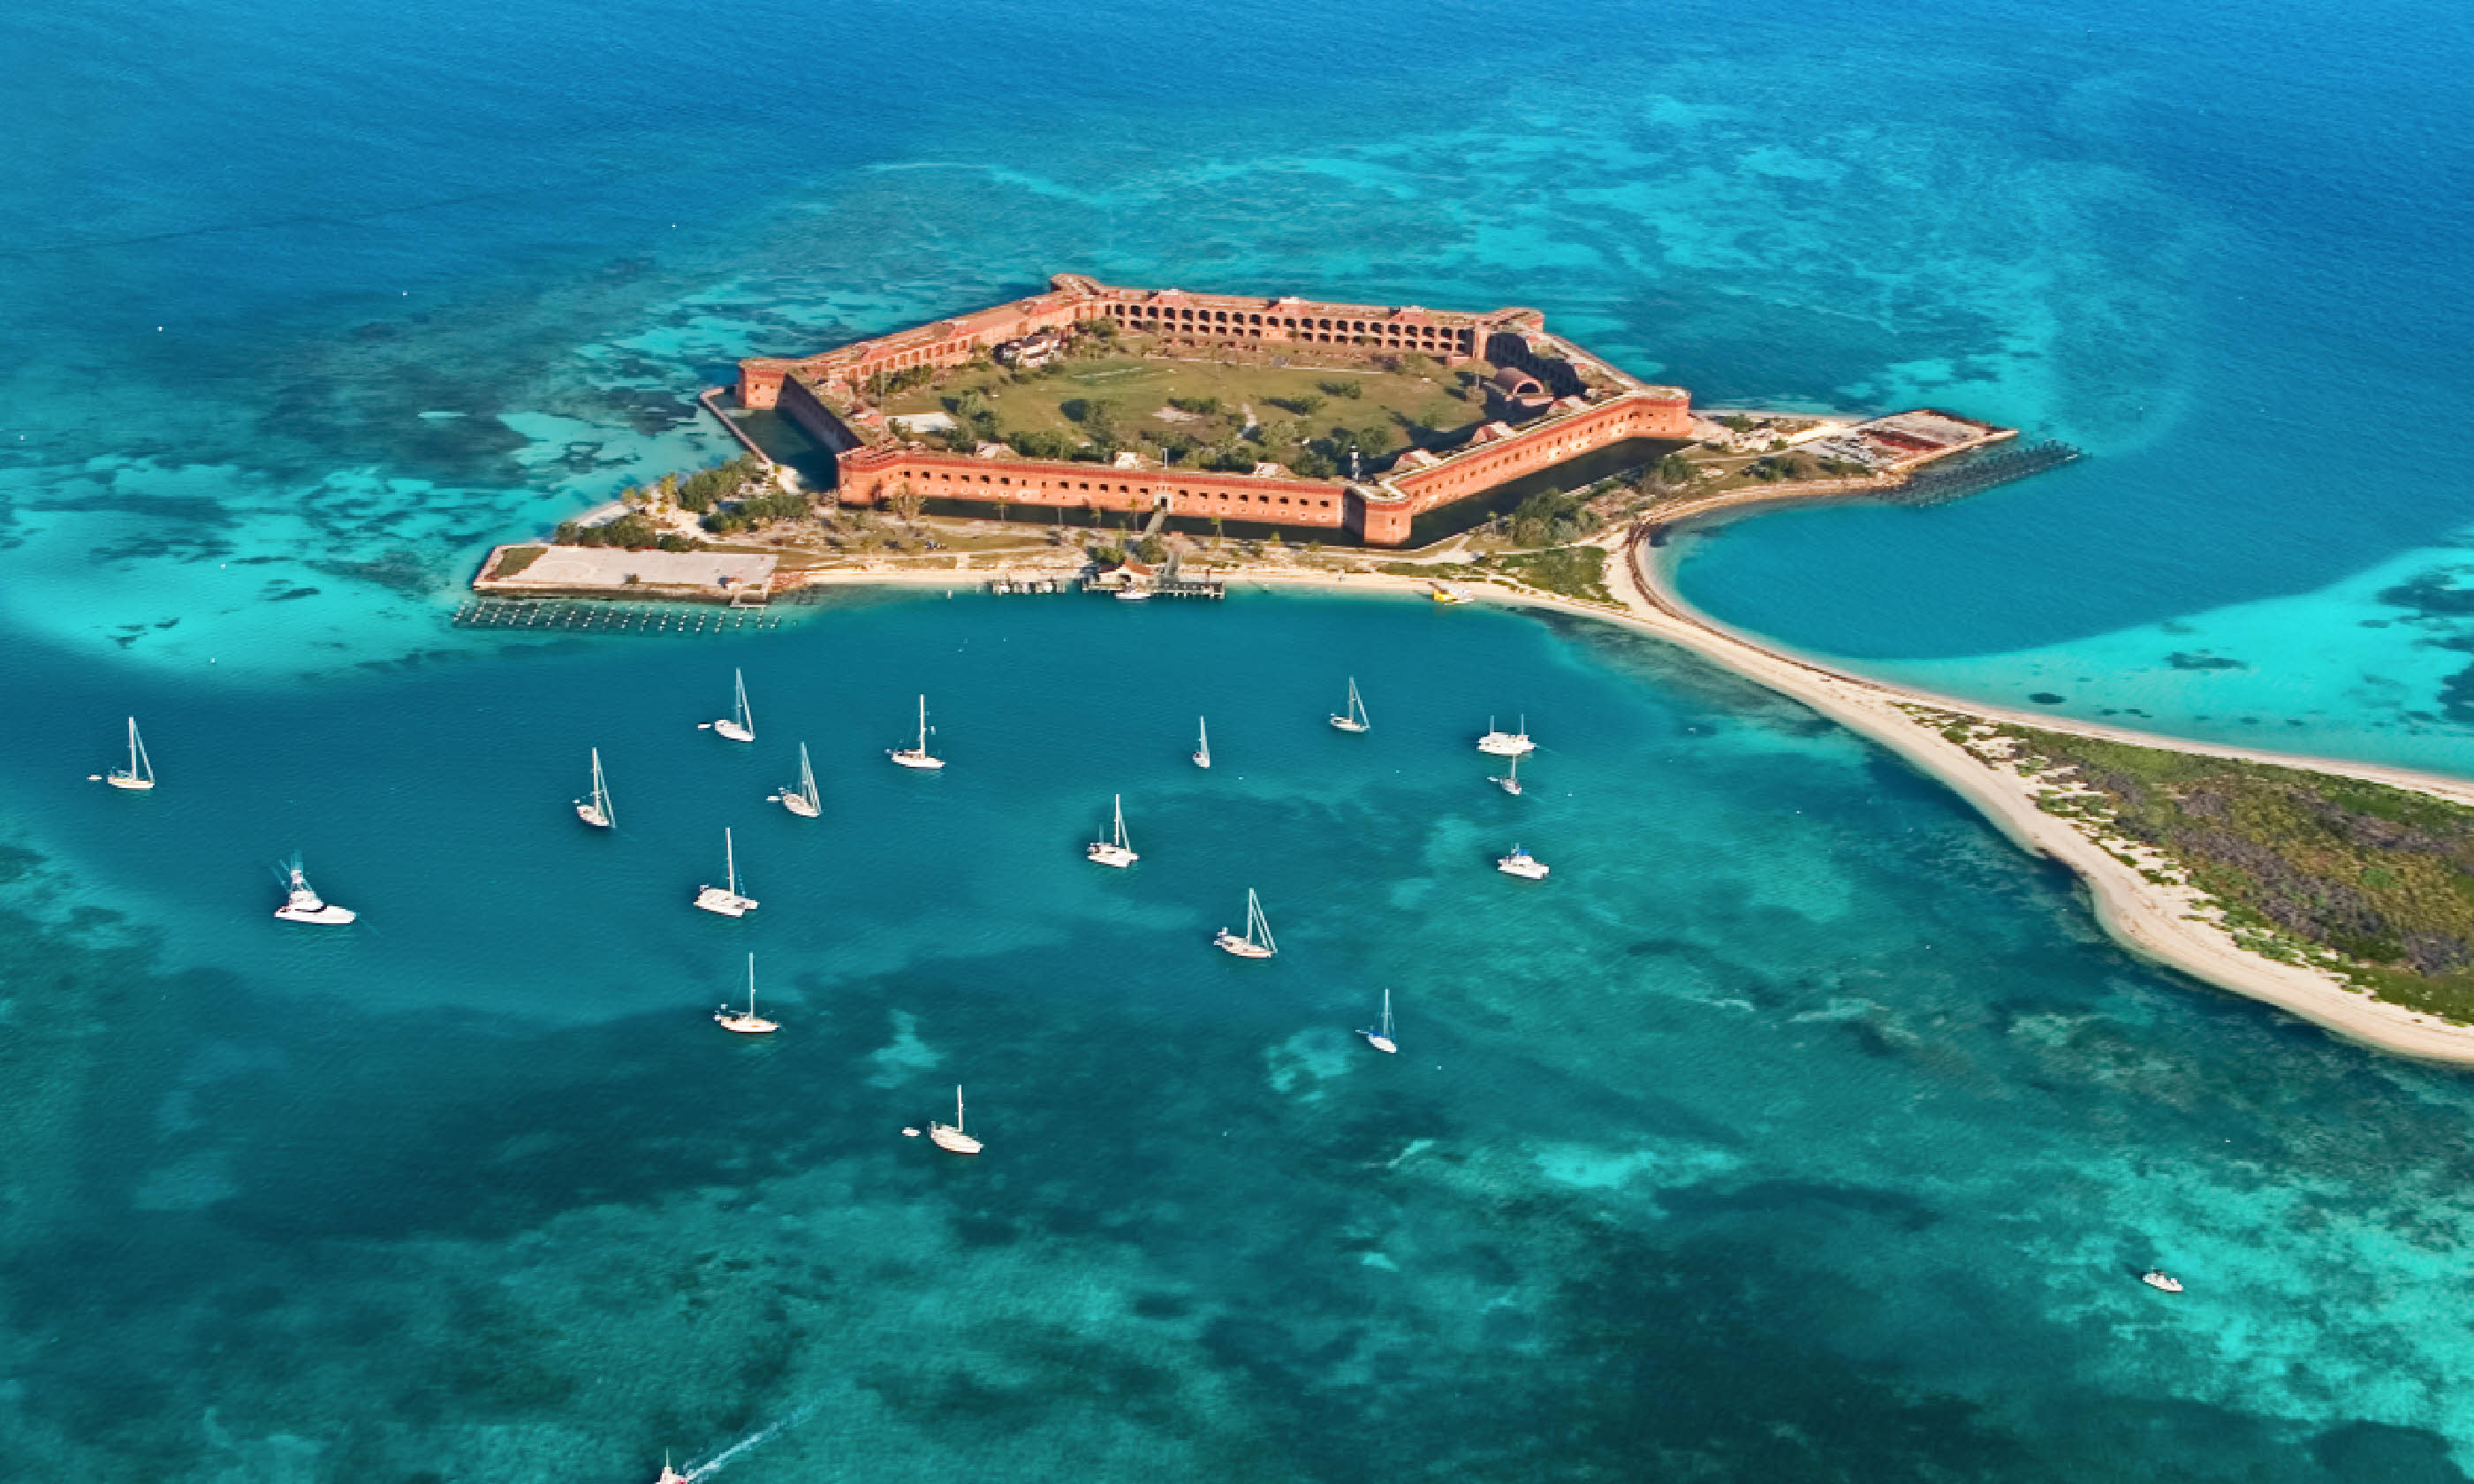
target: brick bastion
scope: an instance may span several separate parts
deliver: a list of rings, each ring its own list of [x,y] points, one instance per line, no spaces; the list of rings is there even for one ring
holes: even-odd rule
[[[1687,392],[1640,382],[1544,328],[1543,315],[1525,307],[1468,313],[1110,286],[1075,275],[1056,275],[1048,293],[801,358],[754,357],[740,362],[738,399],[747,408],[773,409],[835,454],[842,503],[876,506],[903,494],[1047,509],[1104,510],[1278,527],[1332,530],[1368,545],[1405,545],[1415,517],[1582,455],[1633,440],[1688,441],[1694,434]],[[1099,321],[1148,357],[1392,371],[1411,352],[1449,368],[1479,363],[1496,371],[1487,393],[1491,416],[1452,447],[1415,448],[1353,479],[1315,479],[1268,464],[1249,473],[1182,467],[1126,453],[1107,464],[1025,457],[999,443],[967,453],[930,446],[888,420],[872,399],[887,378],[994,360],[1028,367],[1057,353]]]

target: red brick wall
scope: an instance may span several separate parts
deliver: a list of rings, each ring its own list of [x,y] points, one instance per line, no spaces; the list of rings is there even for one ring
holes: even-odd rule
[[[1407,508],[1412,516],[1617,441],[1640,438],[1689,439],[1689,399],[1677,392],[1631,393],[1580,414],[1548,419],[1499,442],[1467,449],[1436,466],[1393,480],[1395,487],[1412,496]]]
[[[1124,469],[1095,465],[1010,459],[988,459],[890,447],[842,455],[840,498],[847,503],[879,504],[892,497],[905,480],[926,497],[995,501],[1042,507],[1090,508],[1149,513],[1165,495],[1173,515],[1204,519],[1215,517],[1276,526],[1345,527],[1348,522],[1349,495],[1341,484],[1291,479],[1259,479],[1241,474],[1160,469]]]

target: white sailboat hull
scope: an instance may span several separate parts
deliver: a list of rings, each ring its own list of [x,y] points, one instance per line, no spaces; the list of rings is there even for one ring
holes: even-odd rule
[[[1496,731],[1485,734],[1477,742],[1477,750],[1483,754],[1504,756],[1527,755],[1536,750],[1534,742],[1524,734],[1504,733]]]
[[[1334,715],[1329,718],[1331,726],[1336,729],[1354,733],[1362,733],[1370,730],[1370,724],[1347,717],[1338,715]]]
[[[1222,929],[1215,940],[1215,945],[1235,956],[1251,959],[1265,959],[1273,956],[1274,950]]]
[[[598,806],[589,802],[577,802],[574,806],[577,815],[582,822],[596,828],[610,828],[612,823]]]
[[[1194,765],[1201,769],[1209,769],[1212,765],[1211,758],[1207,753],[1198,752],[1192,754]]]
[[[1516,778],[1507,777],[1496,778],[1492,780],[1497,783],[1507,794],[1517,796],[1522,793],[1522,786]]]
[[[1122,868],[1128,867],[1140,857],[1129,848],[1104,841],[1091,843],[1086,850],[1087,858],[1095,863],[1109,867]]]
[[[780,1029],[777,1023],[751,1014],[737,1014],[725,1010],[717,1012],[713,1018],[726,1031],[743,1035],[761,1035],[772,1033]]]
[[[107,777],[106,781],[114,788],[132,791],[149,791],[155,787],[155,780],[147,778],[133,777],[125,773],[113,773]]]
[[[929,1137],[938,1147],[960,1155],[979,1155],[983,1149],[982,1142],[964,1134],[959,1128],[932,1121],[929,1126]]]
[[[738,918],[758,907],[759,902],[727,890],[707,885],[700,888],[692,905],[700,909],[734,918]]]
[[[820,813],[819,807],[802,795],[794,793],[787,793],[779,796],[779,801],[788,813],[804,818],[817,818]]]
[[[1370,1045],[1378,1051],[1396,1054],[1398,1048],[1391,1038],[1372,1031],[1360,1031]]]
[[[940,771],[945,765],[944,761],[928,754],[923,751],[915,749],[889,750],[886,755],[899,766],[919,771]]]
[[[710,724],[711,730],[725,739],[742,743],[752,743],[755,735],[751,729],[742,726],[733,719],[722,719]]]

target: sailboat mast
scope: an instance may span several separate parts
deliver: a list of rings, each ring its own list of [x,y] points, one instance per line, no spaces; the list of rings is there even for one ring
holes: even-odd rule
[[[725,831],[726,862],[726,877],[730,893],[737,896],[739,889],[735,870],[735,846],[730,828],[726,826]]]
[[[752,731],[752,708],[749,704],[743,682],[743,670],[735,670],[735,686],[740,724],[742,728]]]
[[[964,1108],[961,1085],[957,1086],[957,1114],[956,1129],[958,1133],[962,1131],[964,1124]]]
[[[749,1005],[748,1014],[751,1018],[755,1017],[756,997],[754,965],[753,961],[754,957],[751,950],[747,958]]]
[[[926,754],[925,739],[926,733],[924,694],[919,697],[918,709],[919,731],[917,749],[922,754]]]

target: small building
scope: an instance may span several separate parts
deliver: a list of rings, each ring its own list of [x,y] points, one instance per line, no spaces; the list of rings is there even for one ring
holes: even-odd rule
[[[1004,342],[994,347],[993,356],[998,363],[1022,369],[1034,369],[1051,361],[1061,351],[1065,344],[1065,337],[1056,327],[1046,327],[1027,336]]]
[[[1129,555],[1120,562],[1101,567],[1094,574],[1088,586],[1097,590],[1117,591],[1131,589],[1146,589],[1155,586],[1157,580],[1156,568]]]

